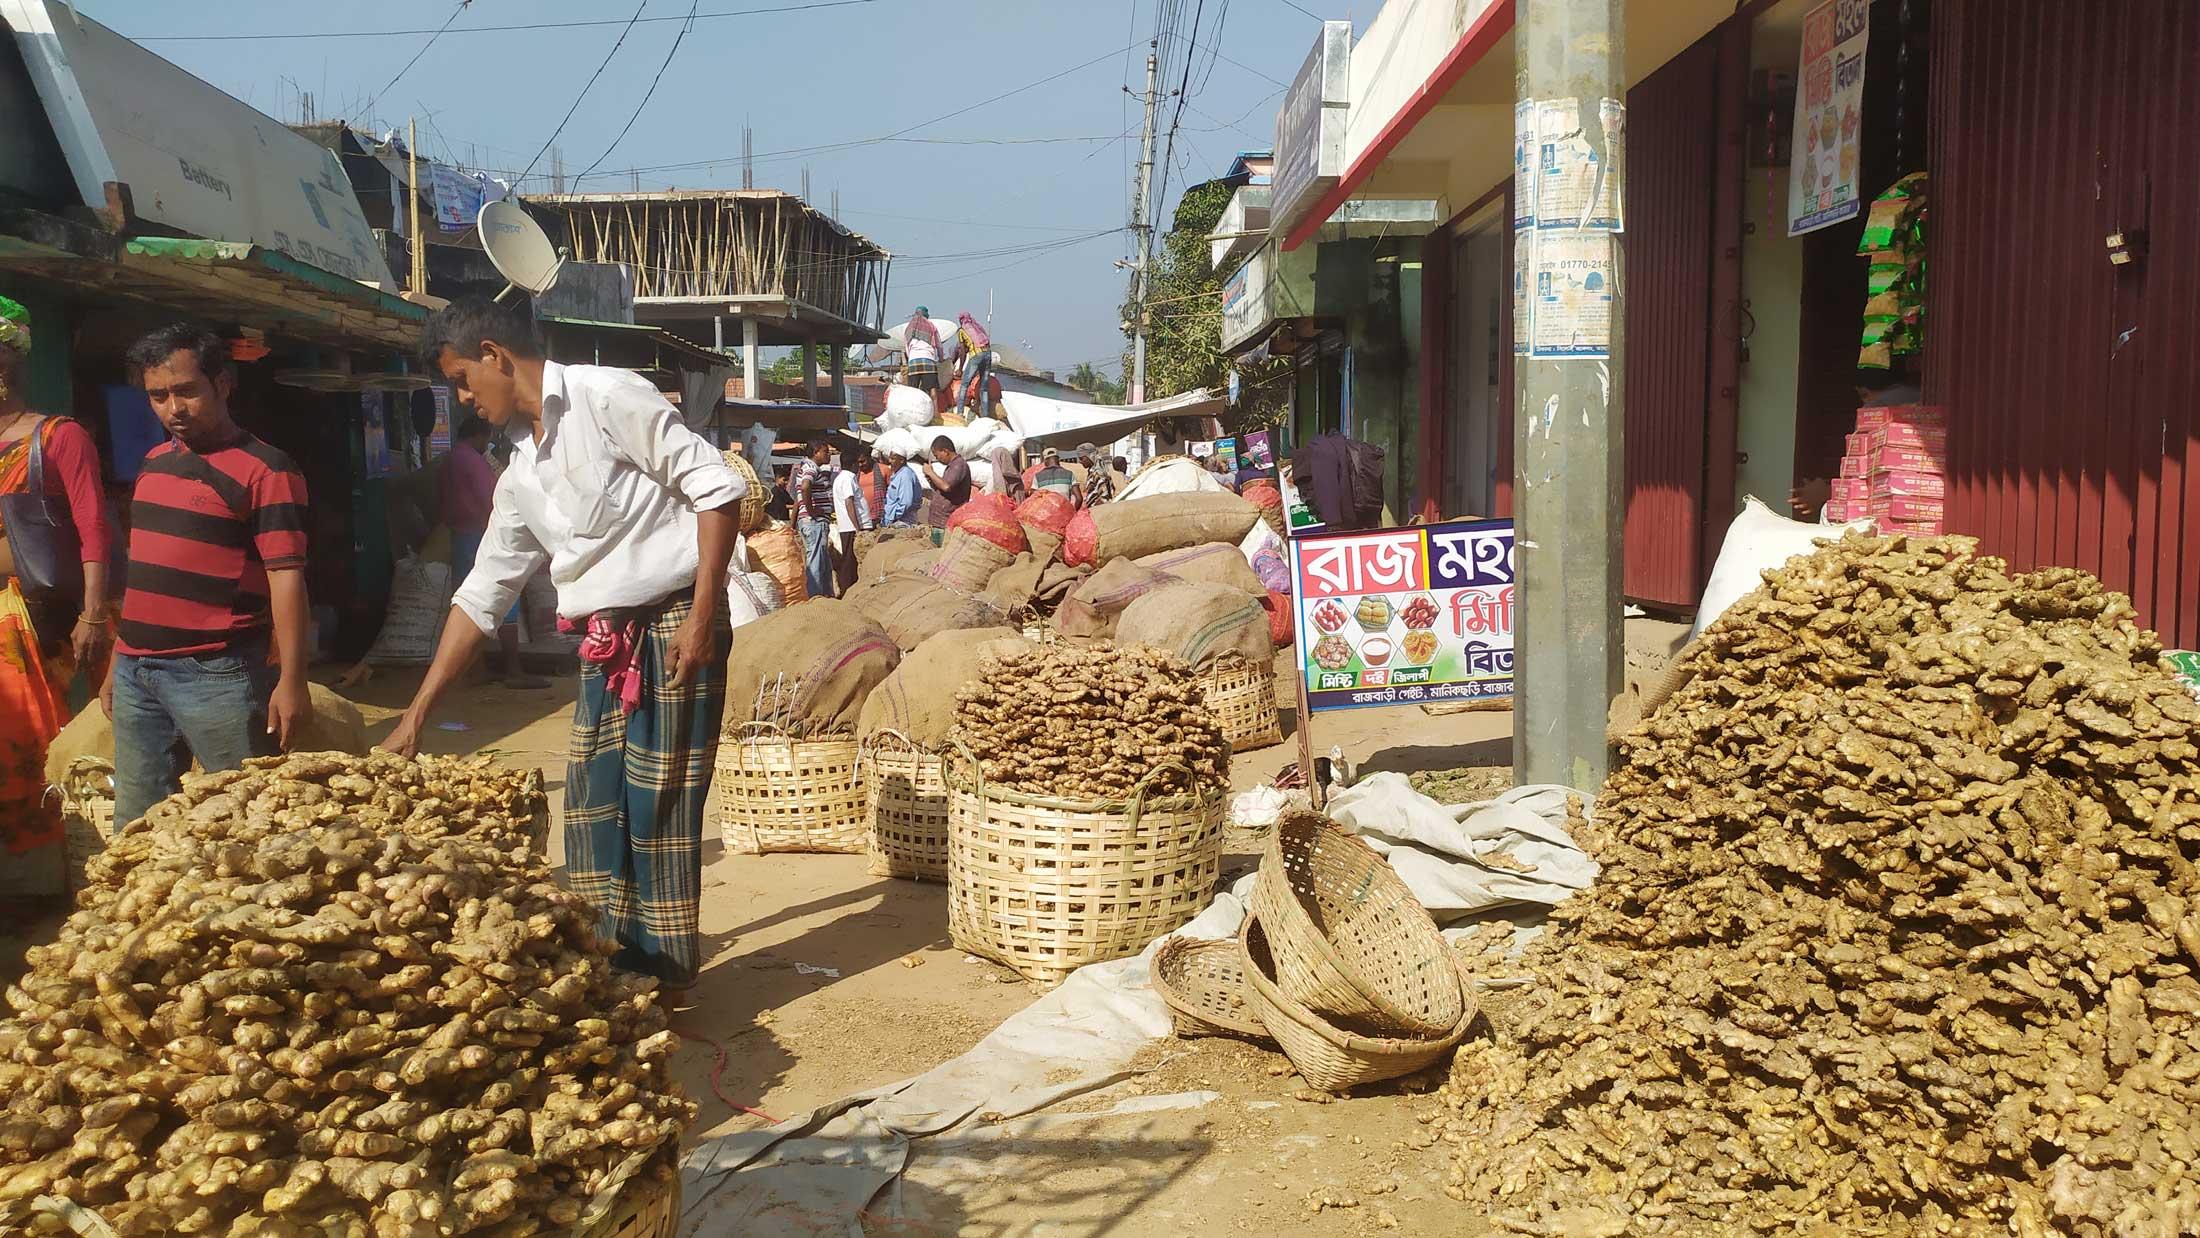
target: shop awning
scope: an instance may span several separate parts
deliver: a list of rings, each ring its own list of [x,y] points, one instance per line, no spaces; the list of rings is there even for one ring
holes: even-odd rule
[[[427,311],[396,296],[251,243],[158,237],[125,238],[32,211],[0,212],[0,269],[97,295],[130,299],[179,315],[240,324],[318,344],[346,348],[386,347],[409,352],[417,345]]]
[[[1072,446],[1087,442],[1101,443],[1117,439],[1156,419],[1217,416],[1227,407],[1227,400],[1202,388],[1162,400],[1133,405],[1109,406],[1065,402],[1005,391],[1000,402],[1003,417],[1015,431],[1025,437],[1027,448],[1033,449],[1047,445]]]

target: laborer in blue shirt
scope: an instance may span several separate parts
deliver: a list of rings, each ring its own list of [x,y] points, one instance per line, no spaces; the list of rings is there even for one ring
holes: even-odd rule
[[[922,480],[915,467],[909,463],[905,454],[890,451],[885,457],[890,470],[890,478],[882,506],[880,525],[910,526],[914,524],[923,492]]]

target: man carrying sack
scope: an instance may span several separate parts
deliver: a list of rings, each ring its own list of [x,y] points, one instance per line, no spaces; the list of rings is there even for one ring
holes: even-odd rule
[[[459,679],[527,579],[547,561],[557,591],[560,629],[585,632],[565,794],[565,856],[569,885],[598,907],[600,934],[616,948],[612,964],[684,989],[697,974],[702,821],[723,711],[729,629],[724,605],[743,483],[647,381],[629,371],[546,361],[528,309],[478,299],[455,302],[429,319],[422,349],[429,367],[452,385],[460,401],[513,440],[514,456],[495,489],[489,525],[473,569],[456,592],[437,653],[416,696],[382,747],[410,756],[438,696]]]

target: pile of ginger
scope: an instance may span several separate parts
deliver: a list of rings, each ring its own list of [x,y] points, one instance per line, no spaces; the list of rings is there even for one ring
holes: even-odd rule
[[[661,1181],[693,1107],[669,1080],[665,1062],[675,1043],[650,981],[612,972],[589,905],[557,884],[541,858],[540,775],[505,773],[480,760],[359,758],[310,753],[250,762],[245,769],[194,777],[91,861],[88,886],[54,944],[29,951],[29,972],[5,995],[14,1015],[0,1022],[0,1232],[68,1233],[71,1210],[94,1214],[119,1235],[188,1234],[352,1235],[375,1238],[564,1232]]]

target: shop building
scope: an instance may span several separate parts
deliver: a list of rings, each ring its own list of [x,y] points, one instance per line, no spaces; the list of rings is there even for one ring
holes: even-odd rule
[[[2097,573],[2175,646],[2200,644],[2200,479],[2188,464],[2200,432],[2200,366],[2189,343],[2200,294],[2200,166],[2200,11],[2164,0],[2107,0],[2077,7],[2048,0],[1635,0],[1627,6],[1624,230],[1618,268],[1625,299],[1624,381],[1626,490],[1625,591],[1631,600],[1677,611],[1693,608],[1735,507],[1750,494],[1781,510],[1796,483],[1833,474],[1864,393],[1891,389],[1946,410],[1946,525],[2023,568],[2061,564]],[[1510,0],[1437,7],[1390,0],[1354,46],[1343,172],[1302,219],[1280,231],[1278,261],[1320,243],[1319,230],[1342,209],[1376,199],[1436,200],[1443,221],[1421,241],[1418,460],[1411,507],[1424,515],[1510,514],[1513,479],[1513,266],[1515,57]],[[1871,264],[1859,251],[1873,201],[1911,173],[1924,173],[1926,277],[1917,351],[1861,366]],[[1860,36],[1855,131],[1796,132],[1794,94],[1813,17]],[[1854,213],[1797,209],[1797,149],[1848,195]],[[1319,305],[1327,269],[1316,262],[1311,297]]]

